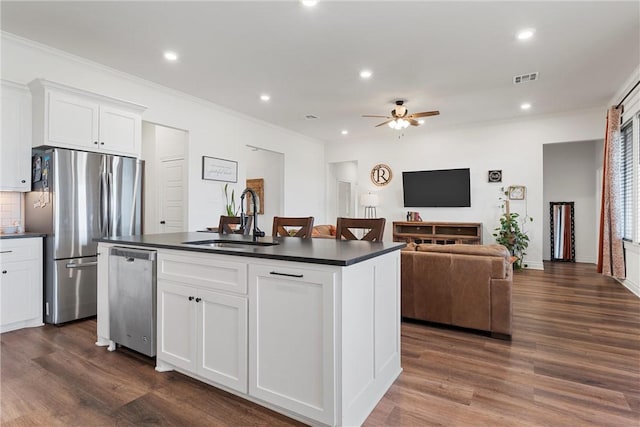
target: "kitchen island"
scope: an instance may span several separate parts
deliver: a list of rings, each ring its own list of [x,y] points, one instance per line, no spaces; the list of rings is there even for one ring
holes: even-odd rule
[[[358,241],[337,241],[328,239],[260,238],[253,242],[251,237],[210,233],[173,233],[99,239],[98,264],[98,345],[110,345],[108,296],[109,248],[115,246],[157,250],[157,348],[156,371],[175,370],[307,423],[315,425],[361,425],[400,373],[400,253],[403,243],[374,243]]]

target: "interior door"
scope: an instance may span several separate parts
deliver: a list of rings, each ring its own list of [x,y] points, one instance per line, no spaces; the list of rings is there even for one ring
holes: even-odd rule
[[[350,217],[355,216],[352,210],[352,200],[351,183],[344,181],[337,181],[337,217]]]
[[[159,189],[160,197],[159,201],[160,209],[160,232],[177,232],[186,231],[186,200],[185,171],[185,160],[182,158],[161,161],[159,174],[160,184]]]

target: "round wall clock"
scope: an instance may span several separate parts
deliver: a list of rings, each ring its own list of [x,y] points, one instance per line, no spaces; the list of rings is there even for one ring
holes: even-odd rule
[[[391,168],[385,164],[377,164],[372,168],[370,176],[373,183],[378,186],[384,186],[388,184],[391,180],[393,176]]]

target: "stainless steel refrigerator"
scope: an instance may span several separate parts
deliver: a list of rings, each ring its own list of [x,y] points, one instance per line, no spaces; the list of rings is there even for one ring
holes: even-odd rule
[[[45,292],[44,310],[46,323],[58,324],[96,315],[97,275],[97,243],[93,239],[108,236],[142,234],[142,185],[143,161],[132,158],[56,148],[33,150],[32,191],[27,194],[25,210],[25,227],[27,231],[45,233]]]

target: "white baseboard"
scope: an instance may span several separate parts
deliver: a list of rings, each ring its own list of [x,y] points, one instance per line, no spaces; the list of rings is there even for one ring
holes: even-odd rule
[[[525,259],[526,269],[540,270],[544,270],[544,266],[542,261],[536,262],[527,261],[526,259]]]
[[[627,279],[619,281],[619,282],[637,296],[640,297],[640,284],[637,283],[628,278]]]

